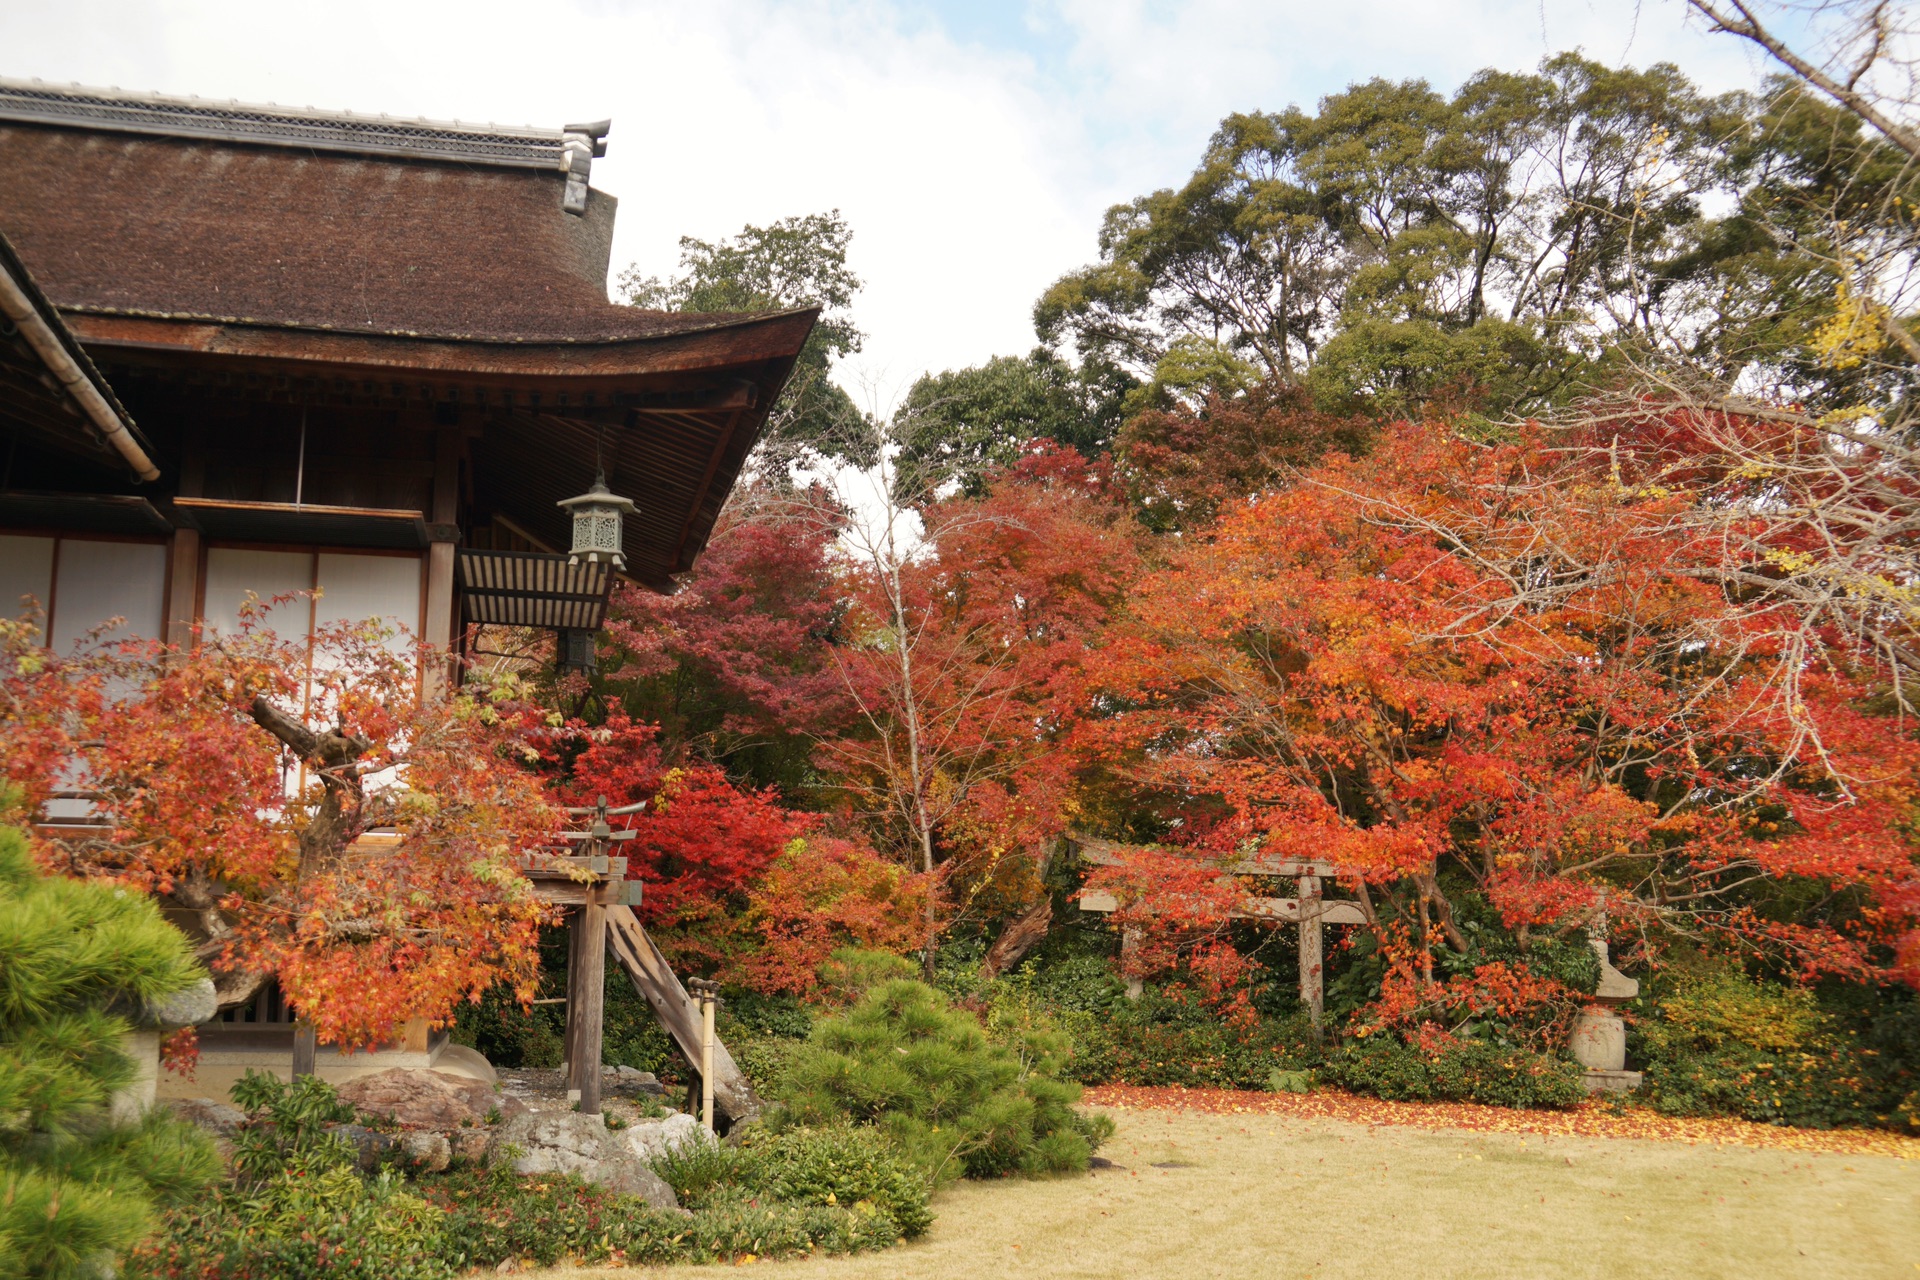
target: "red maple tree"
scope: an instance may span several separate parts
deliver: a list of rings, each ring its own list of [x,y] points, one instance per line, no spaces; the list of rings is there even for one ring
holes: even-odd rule
[[[326,1042],[362,1047],[388,1039],[410,1017],[445,1025],[458,1002],[502,981],[530,999],[537,962],[537,928],[547,914],[516,867],[522,853],[553,843],[560,824],[537,779],[516,756],[512,687],[471,686],[444,698],[423,690],[423,664],[441,660],[375,623],[335,626],[299,643],[275,636],[266,606],[246,609],[240,629],[181,650],[130,641],[62,655],[43,649],[31,620],[0,622],[0,770],[29,814],[44,816],[51,800],[81,801],[86,813],[37,827],[34,844],[43,862],[69,874],[111,879],[156,896],[196,924],[224,1006],[245,1002],[270,977]]]

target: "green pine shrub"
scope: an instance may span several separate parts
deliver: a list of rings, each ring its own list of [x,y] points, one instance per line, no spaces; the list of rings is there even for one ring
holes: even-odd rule
[[[1905,1124],[1900,1108],[1905,1084],[1879,1068],[1875,1052],[1819,1005],[1813,992],[1754,981],[1737,972],[1717,972],[1685,978],[1663,996],[1649,996],[1631,1025],[1629,1051],[1644,1073],[1643,1097],[1660,1112],[1683,1115],[1734,1115],[1764,1123],[1822,1128],[1850,1125]]]
[[[819,970],[819,986],[814,994],[818,1003],[829,1008],[849,1006],[857,1002],[875,987],[890,981],[916,979],[920,973],[918,967],[906,958],[890,952],[850,947],[835,949]]]
[[[1084,1169],[1096,1145],[1111,1133],[1111,1121],[1076,1111],[1080,1087],[1059,1078],[1068,1048],[1063,1037],[1038,1025],[1023,1031],[1016,1046],[993,1043],[977,1019],[954,1007],[936,990],[912,979],[894,979],[880,984],[843,1017],[818,1023],[806,1050],[788,1067],[774,1120],[776,1127],[827,1126],[846,1121],[876,1126],[936,1183],[963,1174],[973,1178]]]
[[[21,831],[0,826],[0,1278],[110,1276],[118,1259],[154,1228],[157,1209],[189,1198],[218,1174],[218,1156],[198,1132],[157,1111],[135,1121],[117,1121],[110,1112],[113,1094],[136,1080],[137,1066],[122,1047],[131,1025],[112,1008],[155,1001],[181,991],[203,976],[183,935],[166,922],[150,898],[120,887],[43,875],[35,866]]]

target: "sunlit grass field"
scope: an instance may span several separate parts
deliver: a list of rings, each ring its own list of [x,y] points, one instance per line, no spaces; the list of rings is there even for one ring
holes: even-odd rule
[[[1723,1277],[1756,1280],[1771,1277],[1920,1277],[1920,1161],[1861,1155],[1823,1155],[1667,1142],[1442,1131],[1266,1116],[1114,1111],[1119,1133],[1103,1153],[1124,1168],[1046,1181],[959,1185],[936,1199],[937,1224],[923,1240],[878,1255],[754,1264],[754,1274],[799,1280],[946,1280],[1036,1277],[1597,1277]],[[693,1277],[719,1267],[627,1270],[631,1277]],[[608,1277],[605,1267],[546,1275]]]

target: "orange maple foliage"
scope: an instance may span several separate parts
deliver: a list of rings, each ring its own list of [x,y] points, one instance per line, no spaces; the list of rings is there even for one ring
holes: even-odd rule
[[[253,607],[238,630],[179,652],[143,642],[108,644],[61,656],[39,647],[37,629],[25,622],[0,623],[0,768],[33,813],[64,791],[85,798],[85,822],[38,827],[35,851],[50,868],[148,891],[197,927],[224,1002],[240,1003],[270,976],[325,1042],[358,1047],[388,1040],[408,1017],[445,1026],[458,1002],[502,981],[531,999],[539,925],[547,914],[515,866],[520,854],[555,842],[560,820],[535,778],[516,757],[509,691],[470,686],[451,699],[424,696],[418,673],[436,658],[375,623],[331,627],[307,644],[275,636],[267,607]],[[263,715],[340,748],[338,756],[298,758],[263,726]]]
[[[1900,976],[1918,982],[1912,820],[1920,756],[1911,721],[1874,706],[1888,679],[1868,634],[1911,641],[1902,612],[1844,616],[1809,587],[1768,586],[1798,573],[1807,531],[1728,498],[1732,469],[1657,467],[1673,429],[1658,418],[1623,469],[1618,435],[1607,449],[1533,435],[1492,447],[1403,423],[1366,460],[1333,459],[1288,486],[1228,508],[1208,536],[1188,543],[1134,592],[1131,625],[1098,651],[1097,692],[1115,711],[1081,729],[1169,828],[1175,850],[1215,877],[1226,853],[1333,862],[1389,955],[1379,1021],[1412,1026],[1437,1005],[1476,1001],[1495,976],[1483,969],[1458,992],[1436,975],[1435,949],[1469,953],[1450,896],[1469,884],[1517,934],[1571,932],[1605,918],[1618,942],[1646,953],[1676,930],[1765,954],[1805,975]],[[1797,877],[1830,887],[1825,907],[1796,920],[1755,908],[1752,887]],[[1181,907],[1199,900],[1187,879],[1157,872],[1168,888],[1137,923],[1197,938]],[[1504,973],[1502,1005],[1563,1002],[1567,992],[1527,974]]]
[[[864,811],[889,825],[917,870],[937,872],[951,923],[976,907],[983,915],[1030,900],[1039,888],[1033,870],[1081,803],[1072,729],[1088,712],[1085,664],[1117,614],[1139,566],[1138,532],[1130,525],[1109,471],[1065,449],[1039,444],[998,477],[983,498],[957,498],[924,510],[928,548],[890,574],[852,565],[845,576],[852,607],[842,628],[853,642],[834,649],[834,658],[860,714],[858,723],[825,744],[821,760]]]

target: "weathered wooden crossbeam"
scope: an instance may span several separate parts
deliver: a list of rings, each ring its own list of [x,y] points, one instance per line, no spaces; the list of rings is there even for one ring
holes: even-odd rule
[[[1324,1004],[1324,925],[1366,924],[1364,909],[1357,903],[1325,900],[1321,893],[1322,880],[1337,874],[1333,864],[1318,861],[1252,858],[1220,865],[1222,875],[1256,875],[1292,878],[1297,882],[1297,898],[1246,896],[1228,913],[1230,918],[1299,924],[1299,990],[1317,1036]],[[1137,847],[1074,832],[1068,837],[1084,861],[1097,865],[1122,865],[1128,854],[1142,851]],[[1078,896],[1081,911],[1100,913],[1116,912],[1120,904],[1114,894],[1089,889]],[[1128,927],[1121,936],[1123,959],[1137,943],[1136,928]],[[1129,982],[1129,995],[1139,995],[1139,982]]]
[[[1220,864],[1220,869],[1225,873],[1237,875],[1266,875],[1293,878],[1305,876],[1333,877],[1337,869],[1330,862],[1253,858]],[[1081,860],[1097,865],[1121,865],[1125,854],[1139,851],[1141,847],[1074,833],[1067,837],[1077,846]]]
[[[1230,918],[1284,922],[1297,922],[1303,918],[1301,900],[1296,898],[1251,897],[1244,898],[1228,913]],[[1365,924],[1365,916],[1357,903],[1319,899],[1318,917],[1324,924]],[[1098,891],[1083,891],[1077,903],[1082,911],[1103,914],[1118,910],[1118,900],[1114,895]]]

